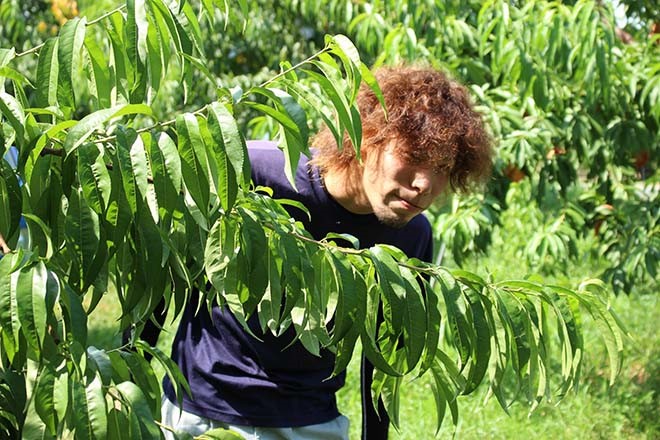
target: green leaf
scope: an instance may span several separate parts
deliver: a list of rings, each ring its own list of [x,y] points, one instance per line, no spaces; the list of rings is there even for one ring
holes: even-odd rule
[[[132,381],[140,389],[144,396],[145,402],[149,407],[149,411],[153,414],[158,414],[160,410],[161,393],[159,380],[156,376],[152,366],[145,358],[142,353],[134,352],[122,351],[121,355],[131,373]]]
[[[4,48],[0,48],[0,66],[5,66],[9,64],[12,60],[16,58],[16,52],[14,47],[8,49]]]
[[[85,47],[91,66],[90,80],[94,82],[89,87],[95,92],[94,96],[97,98],[99,108],[109,108],[116,103],[116,91],[113,86],[116,81],[116,77],[115,66],[111,63],[106,54],[102,51],[93,35],[88,34],[85,39]],[[58,80],[55,76],[55,82]]]
[[[37,105],[41,107],[53,106],[57,106],[57,91],[59,70],[58,53],[58,49],[59,39],[55,38],[49,38],[45,43],[43,48],[40,50],[37,68],[37,77],[36,81],[37,87]]]
[[[153,183],[153,187],[156,193],[159,208],[172,215],[178,207],[182,182],[181,161],[174,141],[165,133],[158,133],[146,146]]]
[[[325,110],[326,105],[325,101],[321,99],[316,91],[312,91],[303,83],[296,80],[288,80],[283,80],[283,81],[287,89],[298,101],[306,103],[308,108],[316,109],[326,126],[328,127],[340,148],[342,147],[342,128],[337,126],[330,113]]]
[[[281,277],[283,260],[278,253],[277,237],[271,235],[269,238],[265,256],[266,260],[267,276],[268,283],[263,296],[258,306],[258,315],[262,330],[263,332],[268,327],[275,335],[280,325],[280,313],[282,301],[282,294]]]
[[[230,160],[226,147],[223,134],[223,130],[221,126],[221,115],[219,118],[219,113],[216,108],[222,104],[214,103],[210,105],[209,120],[209,127],[212,139],[213,150],[218,172],[218,178],[217,187],[220,198],[221,205],[225,212],[229,212],[232,208],[235,202],[238,191],[238,185],[236,173],[233,165]]]
[[[27,225],[30,238],[30,245],[32,249],[36,251],[37,249],[40,251],[39,255],[49,260],[53,255],[55,251],[51,236],[52,233],[50,228],[45,224],[43,220],[36,216],[31,214],[24,213],[23,216]]]
[[[93,440],[106,438],[107,432],[107,413],[105,397],[102,388],[102,382],[97,374],[92,381],[87,385],[74,380],[72,384],[73,394],[72,411],[75,423],[74,427],[76,438]]]
[[[3,348],[12,363],[15,355],[19,348],[20,323],[17,310],[16,287],[17,274],[13,275],[21,266],[23,257],[22,252],[8,255],[0,259],[0,326],[3,330],[2,335]]]
[[[185,190],[189,193],[193,200],[197,209],[207,218],[209,207],[209,175],[208,160],[205,146],[199,130],[199,125],[195,116],[189,113],[178,115],[176,119],[176,125],[178,137],[178,150],[181,158],[182,174]]]
[[[138,185],[139,177],[134,174],[132,156],[133,146],[138,142],[142,143],[135,129],[119,126],[116,132],[117,143],[116,154],[116,159],[117,167],[121,175],[121,180],[123,187],[125,196],[133,216],[136,215],[138,208],[138,198],[140,197]],[[143,173],[140,177],[144,178],[147,173]]]
[[[69,205],[66,214],[65,225],[65,232],[70,250],[74,252],[79,265],[79,273],[80,279],[84,279],[94,260],[95,254],[99,248],[100,236],[100,230],[99,217],[90,207],[83,196],[82,189],[78,188],[72,190],[69,200]]]
[[[192,43],[183,30],[177,18],[162,0],[147,0],[149,9],[154,15],[156,21],[160,23],[159,27],[166,43],[172,42],[178,54],[186,53],[187,54],[192,54]],[[168,29],[169,36],[165,35],[164,28]],[[185,59],[181,56],[182,65]]]
[[[419,361],[426,344],[427,322],[426,320],[427,316],[421,291],[422,286],[416,278],[415,274],[409,268],[401,267],[400,270],[401,275],[405,281],[406,295],[404,302],[405,307],[404,312],[404,345],[407,355],[407,365],[408,371],[412,370]]]
[[[346,101],[344,88],[336,77],[331,74],[329,68],[324,64],[316,62],[315,65],[324,71],[326,77],[314,71],[306,70],[304,72],[317,82],[330,100],[337,115],[340,129],[338,134],[347,131],[358,158],[360,157],[361,129],[361,124],[360,119],[354,120],[357,110]],[[342,146],[341,135],[337,140],[340,147]]]
[[[77,123],[68,133],[64,142],[64,150],[68,156],[87,140],[94,132],[111,119],[131,114],[142,114],[151,115],[152,113],[150,106],[142,104],[125,104],[112,107],[113,108],[99,110],[86,116]]]
[[[21,104],[12,96],[5,92],[0,91],[0,112],[8,121],[16,134],[16,141],[19,146],[23,144],[24,136],[25,115]]]
[[[49,363],[45,363],[39,374],[34,391],[33,391],[35,410],[48,429],[50,435],[56,435],[57,418],[54,403],[54,397],[55,371]]]
[[[0,229],[0,233],[7,241],[18,231],[19,227],[20,218],[22,211],[22,195],[16,175],[14,171],[4,159],[0,158]]]
[[[182,29],[185,33],[190,41],[192,41],[196,49],[199,54],[204,54],[204,47],[202,33],[197,17],[191,5],[187,2],[182,2],[180,5],[180,12],[184,15],[179,14],[179,18],[182,25]],[[193,55],[192,51],[186,53]]]
[[[93,346],[87,347],[88,360],[92,362],[95,366],[94,370],[97,371],[103,386],[108,386],[111,384],[113,372],[112,362],[109,356],[105,350],[101,350]]]
[[[201,440],[243,440],[244,438],[243,436],[233,431],[227,429],[221,428],[216,428],[205,432],[199,436],[195,437],[196,439]]]
[[[19,272],[15,287],[15,291],[12,294],[16,299],[18,319],[20,323],[22,332],[31,348],[39,355],[43,342],[46,330],[46,324],[49,312],[46,306],[46,295],[47,291],[46,286],[48,273],[45,266],[41,261],[33,266],[25,267]]]
[[[364,323],[366,319],[367,305],[367,286],[362,275],[345,256],[334,250],[330,250],[338,273],[340,284],[338,288],[339,296],[334,319],[335,319],[331,343],[337,343],[336,360],[333,375],[343,371],[348,365],[353,353],[357,339],[365,327]]]
[[[348,242],[355,249],[360,249],[360,244],[359,239],[349,234],[344,233],[338,234],[340,233],[328,233],[325,238],[326,240],[337,239]]]
[[[61,301],[64,311],[64,328],[63,333],[66,335],[71,335],[72,338],[82,344],[86,344],[87,338],[88,320],[80,298],[70,287],[65,286]]]
[[[482,300],[478,291],[469,288],[466,294],[470,307],[469,311],[471,316],[476,336],[472,349],[471,362],[471,366],[468,375],[466,386],[464,390],[464,394],[468,394],[475,390],[482,381],[489,366],[491,350],[491,339],[494,335],[495,331],[494,327],[489,326],[484,308],[489,308],[491,303],[487,302],[482,305]]]
[[[81,51],[84,43],[86,30],[86,18],[75,17],[66,22],[61,28],[59,36],[59,43],[57,47],[59,73],[58,78],[57,99],[59,103],[72,109],[75,108],[75,99],[76,93],[73,81],[79,77],[78,72],[80,61]]]
[[[288,180],[295,189],[295,172],[301,153],[310,156],[308,141],[309,133],[306,114],[300,105],[287,93],[280,89],[255,87],[250,91],[262,95],[269,98],[274,104],[275,108],[262,104],[251,102],[246,102],[246,104],[270,117],[279,123],[280,131],[279,133],[280,141],[278,145],[284,151],[286,160],[285,165],[285,170]]]
[[[145,0],[126,0],[126,22],[125,29],[127,46],[126,49],[130,61],[137,69],[146,64],[147,56],[147,32],[148,26],[145,3]]]
[[[394,354],[393,348],[390,343],[390,353],[383,353],[377,342],[377,315],[379,294],[377,285],[373,284],[369,288],[367,310],[365,320],[365,324],[360,333],[360,338],[364,354],[374,366],[377,369],[391,376],[401,376],[402,372],[397,371],[393,365],[388,360],[389,356]]]
[[[148,438],[160,438],[160,430],[155,423],[146,399],[141,389],[136,385],[130,382],[121,382],[116,387],[121,394],[123,399],[129,406],[130,412],[136,415],[140,424],[140,433]]]
[[[107,416],[108,420],[108,435],[107,440],[122,440],[126,438],[127,432],[131,432],[127,428],[129,425],[129,421],[125,414],[115,408],[111,408],[109,411]]]
[[[246,306],[246,310],[249,314],[261,299],[267,285],[268,281],[266,277],[267,271],[264,249],[268,246],[267,239],[263,227],[259,222],[255,214],[241,207],[238,210],[242,223],[241,231],[242,245],[242,249],[248,264],[248,273],[249,279],[248,286],[250,290],[250,298],[249,302]],[[252,303],[252,307],[248,304]]]
[[[154,17],[151,11],[147,10],[149,17],[149,24],[147,28],[147,43],[149,88],[147,100],[151,101],[153,95],[158,92],[162,80],[169,62],[169,46],[168,35],[162,35],[161,30],[158,26],[157,22],[154,22]]]
[[[209,124],[216,124],[221,131],[224,148],[236,174],[237,181],[242,188],[245,189],[249,188],[251,177],[251,171],[246,143],[235,119],[226,106],[217,102],[213,102],[209,107]],[[219,140],[214,135],[214,141],[219,142]]]
[[[102,154],[97,145],[91,143],[87,143],[78,148],[78,177],[86,200],[89,206],[99,215],[103,215],[110,201],[111,189],[110,175],[106,164]]]
[[[451,392],[451,386],[448,382],[441,367],[439,362],[436,362],[431,368],[433,378],[432,387],[436,403],[438,410],[437,431],[439,431],[443,420],[447,405],[449,406],[453,424],[457,426],[458,420],[458,407],[456,397],[456,393]]]
[[[133,218],[133,214],[126,193],[125,186],[130,186],[130,182],[125,184],[123,175],[125,166],[120,165],[120,161],[125,162],[126,151],[119,153],[116,148],[115,153],[112,157],[113,165],[111,172],[111,195],[105,218],[110,227],[109,229],[110,235],[116,246],[118,246],[125,242],[128,228]],[[122,160],[117,156],[122,153]]]
[[[206,243],[204,258],[206,274],[212,285],[221,293],[224,289],[224,273],[233,256],[235,225],[227,220],[224,216],[216,220],[209,232]]]
[[[375,246],[369,249],[372,256],[372,260],[378,276],[378,282],[384,295],[383,312],[385,319],[391,326],[392,331],[397,333],[403,331],[403,323],[405,306],[404,301],[406,297],[406,287],[402,279],[396,262],[388,252],[381,246]]]
[[[350,98],[349,102],[353,103],[357,96],[361,81],[361,70],[362,63],[357,49],[349,38],[340,34],[332,36],[326,36],[327,41],[326,44],[331,48],[331,52],[340,58],[348,75],[350,81],[352,82]]]
[[[271,88],[255,87],[250,90],[250,92],[263,95],[269,99],[275,104],[278,111],[273,116],[284,128],[292,132],[304,146],[302,150],[305,154],[309,155],[308,143],[309,133],[309,129],[307,123],[307,116],[305,112],[298,102],[293,97],[283,90],[276,88]]]
[[[149,209],[154,222],[158,222],[158,208],[153,187],[148,181],[148,171],[147,158],[142,137],[138,135],[135,139],[131,146],[130,151],[131,166],[136,186],[139,192],[139,197],[141,201],[145,201]]]
[[[177,364],[168,356],[156,347],[151,347],[142,341],[137,339],[135,346],[151,354],[160,364],[169,378],[172,384],[175,388],[175,392],[180,407],[183,397],[182,391],[185,391],[188,396],[192,396],[188,383],[186,379],[181,372]]]
[[[378,398],[380,397],[390,418],[390,422],[395,429],[400,430],[399,414],[400,402],[400,388],[403,378],[389,376],[379,371],[374,371],[374,377],[371,388],[372,392],[372,402],[374,408],[378,408]],[[403,362],[404,358],[400,357],[397,365],[398,369],[403,369]]]
[[[439,270],[434,276],[435,280],[444,300],[444,304],[446,309],[446,318],[452,337],[452,341],[458,351],[460,358],[460,365],[464,367],[471,353],[471,341],[474,339],[470,332],[471,328],[468,324],[465,314],[461,309],[459,302],[461,295],[461,291],[459,286],[455,279],[447,272],[443,270]]]

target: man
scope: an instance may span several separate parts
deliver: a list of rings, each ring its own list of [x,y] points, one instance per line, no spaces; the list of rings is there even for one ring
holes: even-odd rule
[[[488,177],[492,159],[491,143],[480,116],[472,107],[465,88],[441,73],[429,68],[402,67],[383,69],[375,73],[388,109],[387,120],[374,94],[366,88],[361,90],[357,100],[363,122],[362,161],[358,161],[349,139],[339,150],[328,128],[323,128],[313,141],[313,160],[302,159],[295,176],[297,191],[284,178],[284,155],[271,142],[251,142],[249,148],[253,183],[273,188],[274,197],[298,200],[310,210],[311,219],[293,207],[290,212],[318,240],[330,232],[351,234],[359,239],[362,248],[379,243],[397,246],[409,256],[430,261],[432,254],[432,232],[428,220],[420,214],[440,195],[449,190],[466,190]],[[307,352],[301,343],[290,344],[295,332],[291,329],[281,337],[261,333],[256,317],[251,318],[251,327],[261,341],[248,334],[228,310],[217,307],[209,314],[203,306],[197,312],[194,297],[184,313],[173,344],[172,355],[191,386],[192,398],[184,397],[182,411],[177,407],[173,387],[166,378],[164,383],[163,424],[196,435],[214,427],[229,427],[248,438],[271,439],[348,439],[348,420],[337,411],[335,393],[344,383],[345,373],[331,378],[334,356],[327,350],[317,357]],[[389,422],[382,407],[376,415],[369,396],[373,366],[363,359],[362,368],[363,418],[363,439],[386,438]]]

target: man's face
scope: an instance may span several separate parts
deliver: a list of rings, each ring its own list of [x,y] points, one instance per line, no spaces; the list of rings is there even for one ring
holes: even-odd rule
[[[383,149],[379,157],[378,153],[371,153],[365,160],[362,178],[364,196],[370,205],[372,211],[382,223],[395,227],[401,227],[408,223],[411,219],[429,207],[433,201],[447,189],[448,183],[448,177],[446,173],[437,173],[432,166],[428,166],[424,164],[409,164],[394,153],[394,142]]]

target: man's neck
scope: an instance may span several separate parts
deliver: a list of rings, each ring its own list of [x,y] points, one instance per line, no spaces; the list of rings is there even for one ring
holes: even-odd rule
[[[323,177],[325,187],[331,197],[347,210],[355,214],[371,214],[373,211],[366,195],[362,189],[361,183],[358,176],[352,176],[348,173],[344,171],[327,171]]]

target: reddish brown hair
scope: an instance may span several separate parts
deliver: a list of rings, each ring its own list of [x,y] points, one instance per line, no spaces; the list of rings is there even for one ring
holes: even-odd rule
[[[440,71],[424,67],[391,67],[378,69],[374,73],[384,96],[387,109],[387,121],[377,97],[369,88],[363,85],[357,97],[357,104],[361,115],[363,135],[362,140],[362,149],[367,155],[371,151],[381,151],[393,139],[397,140],[396,154],[412,163],[430,165],[449,174],[449,180],[453,190],[467,190],[474,184],[484,183],[490,174],[493,153],[491,138],[485,128],[481,115],[475,111],[466,88]],[[358,175],[360,165],[356,159],[354,149],[348,136],[344,134],[343,149],[338,149],[335,139],[328,128],[324,126],[315,137],[312,145],[318,150],[314,161],[323,171],[345,171],[350,178]]]

